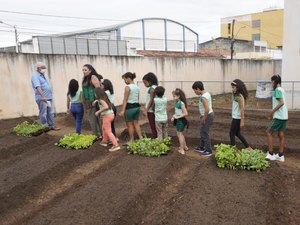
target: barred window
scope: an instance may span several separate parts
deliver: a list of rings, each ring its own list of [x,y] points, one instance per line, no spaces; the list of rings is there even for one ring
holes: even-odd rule
[[[260,28],[260,22],[262,21],[258,20],[253,20],[252,23],[252,28]]]
[[[252,34],[252,41],[260,41],[260,34]]]

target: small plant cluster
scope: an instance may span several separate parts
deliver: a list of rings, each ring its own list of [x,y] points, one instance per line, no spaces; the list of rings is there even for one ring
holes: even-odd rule
[[[220,144],[215,146],[216,148],[216,152],[215,157],[217,161],[217,166],[221,168],[227,168],[235,170],[237,169],[244,170],[254,170],[258,172],[260,172],[264,170],[270,166],[270,163],[265,159],[266,155],[265,153],[258,149],[250,150],[246,149],[242,149],[240,152],[235,146],[232,146],[224,144]]]
[[[145,137],[140,140],[133,141],[128,147],[129,152],[133,154],[138,154],[142,156],[151,157],[158,157],[163,154],[166,154],[170,149],[171,137],[168,137],[164,139],[153,139]]]
[[[94,135],[85,135],[79,134],[73,133],[75,134],[70,134],[66,135],[62,138],[59,141],[56,145],[68,149],[85,149],[91,146],[95,141],[97,137]]]
[[[29,137],[36,134],[37,135],[43,133],[44,131],[48,131],[50,128],[48,126],[42,125],[35,123],[30,123],[27,121],[22,122],[24,123],[19,124],[13,128],[13,132],[14,132],[19,136],[24,136]]]

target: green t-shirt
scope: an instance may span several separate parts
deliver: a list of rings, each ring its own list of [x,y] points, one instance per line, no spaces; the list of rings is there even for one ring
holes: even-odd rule
[[[113,114],[114,113],[112,109],[108,109],[102,112],[101,111],[101,115]],[[99,100],[98,103],[98,105],[100,110],[103,108],[102,103],[101,105]]]
[[[241,119],[241,110],[239,105],[238,98],[240,96],[241,97],[243,102],[245,102],[244,99],[243,95],[241,93],[238,97],[237,95],[233,95],[232,108],[232,118],[237,119]]]
[[[208,114],[211,114],[209,113],[213,112],[212,105],[212,99],[210,93],[206,92],[201,95],[199,95],[199,107],[200,115],[203,116],[204,116],[205,112],[205,109],[203,103],[203,99],[204,97],[207,101],[209,110]]]
[[[129,87],[130,91],[127,103],[138,103],[139,101],[139,87],[135,84],[128,84],[130,85],[126,85]]]
[[[167,119],[167,99],[163,97],[162,98],[156,97],[154,99],[155,110],[154,114],[155,112],[155,121],[167,121],[168,117]]]
[[[177,101],[175,105],[175,115],[178,115],[176,116],[181,115],[183,114],[182,107],[183,106],[185,106],[184,102],[180,101]]]
[[[146,102],[145,103],[146,107],[147,107],[150,101],[150,96],[151,94],[149,93],[157,87],[157,85],[153,85],[149,87],[147,91],[146,98]],[[151,106],[148,111],[149,112],[153,112],[153,108]]]
[[[81,103],[81,99],[80,96],[82,91],[80,90],[78,90],[75,95],[76,96],[71,97],[70,93],[68,96],[70,100],[70,103]]]
[[[284,103],[285,104],[281,107],[274,113],[273,118],[279,119],[282,120],[288,120],[288,111],[286,103],[285,94],[285,92],[283,88],[281,87],[277,87],[274,91],[274,93],[272,99],[272,107],[273,109],[280,103],[279,100],[280,99],[282,98]]]
[[[111,94],[109,90],[106,90],[105,92],[108,98],[113,105],[114,103],[114,94]]]

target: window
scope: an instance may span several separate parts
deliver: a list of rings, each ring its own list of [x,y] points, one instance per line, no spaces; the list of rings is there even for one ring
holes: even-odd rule
[[[252,34],[252,41],[260,41],[260,34]]]
[[[231,25],[232,24],[228,23],[228,34],[231,34]]]
[[[253,20],[252,23],[252,28],[260,28],[260,20]]]
[[[260,46],[255,46],[254,49],[255,52],[260,52]]]

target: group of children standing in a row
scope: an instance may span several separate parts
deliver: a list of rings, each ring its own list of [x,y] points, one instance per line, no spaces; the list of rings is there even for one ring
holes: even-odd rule
[[[107,146],[110,140],[113,146],[108,151],[115,151],[120,149],[114,126],[114,120],[116,116],[116,109],[114,105],[114,90],[111,81],[100,76],[91,65],[87,64],[83,67],[84,78],[82,84],[82,95],[77,81],[73,79],[69,84],[67,107],[76,119],[76,132],[80,134],[84,108],[85,108],[88,114],[91,127],[94,134],[103,138],[99,145]],[[147,116],[151,130],[152,138],[164,138],[168,136],[168,130],[167,100],[164,96],[165,91],[164,87],[158,85],[158,81],[155,73],[147,73],[143,78],[144,85],[148,88],[147,91],[144,115]],[[284,145],[284,132],[286,127],[287,117],[287,110],[284,91],[281,87],[281,79],[279,75],[274,75],[271,79],[274,90],[273,105],[273,109],[271,115],[272,121],[267,130],[269,149],[266,159],[284,161],[283,151]],[[140,140],[143,137],[139,123],[139,117],[141,112],[139,101],[139,87],[133,82],[136,77],[135,73],[127,72],[122,77],[126,85],[121,110],[119,116],[124,117],[128,129],[129,137],[129,143],[134,140],[134,133],[136,132]],[[200,126],[200,143],[194,150],[204,156],[208,156],[212,155],[212,151],[210,133],[210,128],[213,123],[214,117],[214,113],[212,107],[212,97],[204,88],[202,81],[197,81],[191,86],[195,93],[199,98]],[[230,145],[235,146],[235,135],[239,138],[246,148],[252,149],[249,145],[244,137],[241,133],[241,128],[245,127],[245,102],[248,97],[247,89],[244,83],[238,78],[231,82],[233,95],[232,104],[232,119],[230,131]],[[183,90],[177,88],[172,92],[175,102],[175,112],[171,119],[176,129],[179,142],[179,153],[184,154],[188,149],[183,132],[188,125],[187,116],[188,116],[186,96]],[[273,154],[273,148],[272,133],[276,131],[279,133],[280,145],[279,154]],[[102,116],[102,120],[98,117]]]
[[[281,85],[281,78],[278,74],[271,77],[272,86],[274,90],[272,101],[272,110],[269,117],[271,121],[266,131],[268,142],[268,150],[266,159],[271,160],[275,160],[283,162],[285,161],[284,154],[283,154],[285,142],[284,134],[288,118],[288,111],[285,96],[285,92]],[[239,79],[236,79],[231,82],[232,91],[233,95],[232,100],[232,120],[230,130],[230,145],[235,147],[235,136],[237,136],[243,144],[245,148],[252,150],[245,138],[241,133],[241,129],[245,126],[245,102],[248,97],[248,92],[244,82]],[[212,108],[212,102],[210,94],[204,90],[203,83],[200,81],[196,81],[192,87],[196,95],[199,95],[199,107],[201,124],[200,127],[200,145],[194,149],[202,154],[200,155],[209,156],[212,154],[210,137],[209,132],[210,127],[213,121],[214,115]],[[274,132],[278,132],[279,142],[279,153],[273,154],[273,138],[272,136]]]

